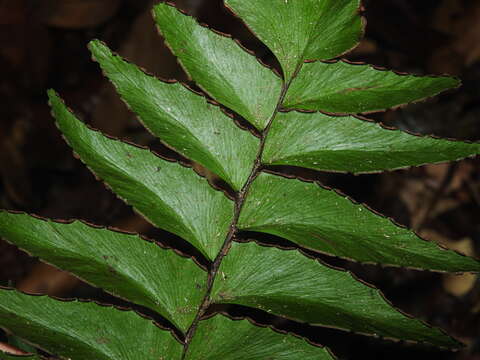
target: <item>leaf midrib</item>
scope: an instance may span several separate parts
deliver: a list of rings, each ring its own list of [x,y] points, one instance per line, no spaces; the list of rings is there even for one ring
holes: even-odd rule
[[[204,298],[192,323],[186,334],[183,353],[181,359],[185,360],[188,353],[189,346],[195,334],[199,322],[205,311],[209,306],[211,301],[210,296],[214,282],[223,259],[228,253],[231,243],[234,239],[238,231],[237,226],[241,211],[251,185],[255,179],[262,170],[262,157],[267,137],[272,124],[281,109],[288,90],[291,84],[303,66],[303,61],[299,61],[294,72],[287,82],[283,81],[282,90],[280,94],[274,111],[261,134],[261,139],[256,157],[249,176],[247,180],[237,194],[235,201],[234,215],[230,225],[230,229],[222,246],[213,263],[208,275],[207,288]]]

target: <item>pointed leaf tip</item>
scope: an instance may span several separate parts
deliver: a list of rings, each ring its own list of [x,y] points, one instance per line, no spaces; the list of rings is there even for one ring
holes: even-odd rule
[[[301,246],[324,253],[361,262],[429,270],[458,272],[480,270],[480,261],[440,247],[435,243],[421,239],[414,233],[407,229],[394,224],[391,220],[376,214],[364,206],[355,203],[332,190],[323,188],[314,183],[310,183],[294,179],[290,179],[267,173],[262,173],[253,182],[239,218],[238,228],[243,230],[263,232],[283,237]]]
[[[69,111],[57,95],[52,95],[51,100],[52,107],[58,126],[70,145],[84,163],[118,195],[156,226],[171,232],[187,240],[209,259],[214,259],[228,232],[233,212],[234,203],[221,192],[212,188],[206,179],[201,177],[192,170],[177,163],[165,160],[157,156],[147,149],[125,143],[117,139],[108,138],[97,131],[90,129]]]
[[[304,64],[289,88],[283,104],[284,108],[319,111],[343,114],[349,114],[381,111],[408,103],[422,100],[438,94],[446,90],[458,87],[460,83],[456,78],[441,76],[421,76],[401,74],[386,70],[380,70],[368,65],[350,63],[343,61],[331,62],[316,62]]]
[[[153,76],[145,73],[139,68],[111,52],[106,45],[97,40],[90,42],[89,47],[95,60],[99,63],[104,73],[112,82],[121,96],[132,110],[138,115],[141,122],[156,136],[162,141],[186,157],[197,162],[219,176],[231,185],[235,190],[239,190],[247,179],[259,145],[259,139],[239,127],[217,106],[208,103],[205,97],[195,93],[181,84],[161,81]]]
[[[281,64],[286,81],[290,80],[299,66],[306,60],[326,60],[339,56],[355,47],[363,36],[364,24],[359,12],[361,4],[359,0],[271,0],[267,1],[249,0],[225,0],[225,4],[233,10],[247,25],[269,48],[275,55]]]
[[[386,129],[376,123],[350,116],[346,117],[331,116],[320,113],[302,113],[293,111],[286,113],[279,113],[269,132],[262,159],[264,163],[274,165],[288,165],[324,171],[347,172],[358,174],[393,170],[413,166],[457,160],[480,154],[480,143],[467,143],[411,134],[395,129]]]
[[[177,57],[186,71],[197,84],[219,102],[242,116],[259,130],[263,129],[274,112],[281,92],[282,84],[281,79],[270,70],[258,62],[254,56],[244,50],[231,38],[214,32],[198,24],[196,20],[189,16],[183,14],[173,6],[161,2],[154,7],[154,15],[160,31],[172,51]]]
[[[225,275],[216,278],[212,292],[212,297],[216,303],[235,304],[253,307],[273,314],[315,325],[332,327],[363,334],[381,336],[386,338],[428,343],[449,348],[457,348],[462,345],[438,329],[432,328],[416,319],[410,318],[393,307],[382,297],[378,290],[357,280],[345,271],[330,268],[294,250],[283,250],[251,243],[234,243],[218,270]]]

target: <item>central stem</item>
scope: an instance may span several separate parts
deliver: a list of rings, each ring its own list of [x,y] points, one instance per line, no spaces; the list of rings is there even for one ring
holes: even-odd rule
[[[237,225],[241,210],[251,185],[260,172],[262,167],[261,161],[267,136],[273,121],[280,110],[287,91],[292,81],[298,73],[304,63],[299,63],[294,73],[289,81],[283,84],[281,93],[275,109],[268,121],[266,126],[261,133],[261,139],[258,152],[253,165],[252,170],[247,180],[241,189],[237,194],[235,201],[234,214],[229,231],[223,244],[213,263],[208,275],[207,288],[205,296],[191,325],[186,334],[184,349],[182,360],[185,359],[191,341],[195,333],[200,320],[210,304],[210,296],[214,282],[223,259],[228,253],[230,246],[238,231]]]

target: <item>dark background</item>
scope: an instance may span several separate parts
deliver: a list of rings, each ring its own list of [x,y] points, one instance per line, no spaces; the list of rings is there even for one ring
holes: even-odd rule
[[[151,0],[0,0],[0,208],[26,211],[53,218],[80,218],[92,222],[140,232],[167,244],[175,242],[174,235],[153,229],[104,187],[72,154],[55,127],[46,104],[46,88],[55,88],[84,121],[109,134],[147,145],[161,152],[161,145],[143,129],[102,76],[86,49],[88,40],[99,38],[128,59],[160,77],[188,81],[156,32],[150,14]],[[358,48],[347,56],[350,60],[363,61],[395,70],[423,74],[448,74],[457,76],[464,82],[462,87],[431,100],[396,110],[370,115],[376,121],[420,133],[477,141],[480,136],[480,2],[476,0],[364,0],[367,35]],[[476,276],[469,274],[457,276],[357,264],[325,258],[328,262],[347,267],[361,278],[380,287],[388,299],[401,309],[444,329],[468,345],[464,350],[454,353],[417,345],[404,344],[282,321],[259,312],[248,312],[256,321],[299,333],[314,342],[328,345],[342,359],[404,359],[408,357],[431,359],[480,359],[480,286]],[[421,235],[472,255],[478,255],[480,236],[479,208],[480,202],[480,162],[478,158],[450,164],[433,165],[375,175],[350,176],[305,172],[298,175],[321,180],[418,231]],[[57,296],[93,298],[113,304],[116,300],[66,274],[44,264],[0,240],[0,286],[14,286],[26,292],[46,293]],[[277,66],[270,52],[249,33],[240,21],[224,10],[220,0],[177,0],[177,4],[215,29],[231,34],[270,65]],[[234,307],[227,310],[232,314],[246,314],[244,309]],[[5,335],[0,332],[0,341],[6,341]]]

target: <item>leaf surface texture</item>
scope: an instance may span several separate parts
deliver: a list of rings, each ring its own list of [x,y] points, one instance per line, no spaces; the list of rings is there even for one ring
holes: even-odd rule
[[[321,113],[303,113],[292,111],[278,114],[270,130],[263,155],[263,162],[272,165],[289,165],[325,171],[360,173],[376,172],[445,161],[457,160],[480,153],[480,144],[451,141],[424,136],[416,136],[397,130],[386,129],[370,121],[363,121],[352,116],[338,117],[329,116]]]
[[[357,204],[333,191],[321,187],[316,184],[286,178],[262,172],[253,183],[239,219],[238,229],[263,232],[283,237],[301,246],[321,252],[362,262],[443,271],[479,271],[480,263],[473,259],[448,250],[443,249],[434,243],[423,240],[409,230],[394,224],[388,219],[375,214],[367,208]]]
[[[50,92],[50,102],[59,127],[69,144],[87,166],[110,187],[119,196],[158,227],[169,231],[182,237],[196,247],[208,258],[213,259],[220,248],[227,233],[233,212],[233,203],[222,192],[214,190],[205,179],[200,177],[192,170],[175,163],[164,160],[147,150],[109,138],[96,131],[90,129],[76,118],[53,92]]]
[[[182,330],[187,330],[195,315],[204,293],[207,274],[190,259],[184,258],[169,250],[162,249],[154,243],[145,240],[136,235],[126,234],[90,226],[78,221],[67,224],[38,219],[28,215],[0,212],[0,236],[30,253],[62,269],[69,271],[90,283],[102,288],[109,292],[158,312]]]
[[[83,303],[76,301],[59,301],[43,296],[34,296],[23,294],[13,290],[0,290],[0,322],[3,327],[13,332],[18,336],[26,339],[35,344],[40,344],[42,348],[51,353],[75,360],[93,359],[98,360],[117,360],[121,359],[136,360],[180,359],[183,347],[169,332],[161,329],[150,320],[143,318],[132,311],[125,311],[90,303]]]
[[[287,80],[291,79],[297,67],[305,60],[323,60],[335,57],[351,49],[358,43],[363,32],[362,18],[359,16],[360,0],[282,0],[260,1],[226,0],[225,4],[229,7],[244,20],[249,27],[270,49],[275,54],[281,65]]]
[[[219,269],[223,276],[217,277],[212,293],[213,300],[220,303],[231,303],[255,307],[274,314],[312,324],[338,328],[365,334],[374,334],[389,338],[425,342],[442,346],[458,346],[458,343],[437,329],[429,327],[418,320],[409,318],[393,308],[381,296],[378,291],[359,282],[346,272],[330,268],[304,256],[296,251],[289,251],[259,246],[254,243],[233,243],[232,248]]]
[[[176,8],[160,2],[154,9],[155,18],[161,33],[165,38],[167,43],[186,71],[196,83],[216,100],[242,116],[258,129],[263,129],[274,112],[281,90],[281,79],[270,70],[258,62],[254,56],[248,53],[228,37],[218,34],[200,25],[191,17],[181,14]]]
[[[436,95],[441,92],[459,85],[459,81],[449,77],[422,77],[411,75],[399,75],[391,71],[375,69],[369,65],[353,64],[339,61],[334,63],[322,62],[307,63],[303,65],[298,75],[293,81],[287,92],[283,107],[291,109],[316,110],[333,113],[362,113],[383,110],[410,102],[421,100]]]
[[[105,45],[98,41],[92,41],[89,46],[94,57],[99,63],[105,73],[115,86],[117,90],[133,111],[137,113],[142,123],[164,142],[185,156],[199,163],[219,176],[238,190],[246,180],[249,174],[259,146],[259,139],[235,125],[233,120],[223,113],[218,106],[208,103],[205,99],[179,83],[169,83],[161,81],[150,75],[146,74],[136,66],[125,61],[111,52]]]
[[[157,227],[182,237],[203,254],[209,275],[192,261],[136,236],[91,226],[81,222],[61,223],[0,211],[0,235],[23,249],[111,293],[157,312],[185,334],[185,348],[169,333],[136,314],[92,303],[62,302],[46,297],[33,297],[13,291],[0,290],[0,325],[50,352],[72,359],[194,360],[333,359],[327,349],[313,346],[304,340],[255,325],[246,320],[238,321],[219,315],[206,319],[216,311],[215,304],[238,304],[318,326],[333,327],[364,334],[451,347],[460,345],[447,335],[397,311],[376,290],[346,273],[309,258],[300,253],[234,241],[249,231],[267,233],[287,239],[300,247],[361,262],[440,271],[480,271],[480,262],[420,239],[417,235],[332,190],[310,183],[271,174],[268,165],[285,165],[319,170],[361,173],[381,171],[457,159],[478,154],[480,145],[421,137],[382,128],[376,124],[346,115],[381,110],[427,98],[459,84],[458,80],[445,77],[417,77],[331,59],[354,47],[363,33],[360,0],[225,0],[225,4],[270,48],[281,66],[282,78],[229,37],[206,28],[171,5],[161,3],[154,7],[154,17],[166,42],[192,80],[206,93],[200,95],[178,83],[160,81],[119,57],[98,41],[90,42],[90,50],[129,107],[139,116],[141,122],[165,144],[218,176],[226,193],[214,188],[191,169],[139,147],[109,137],[89,128],[75,117],[52,90],[48,95],[59,128],[77,155],[116,194]],[[337,118],[325,113],[344,114]],[[249,126],[249,132],[236,124]]]
[[[224,316],[218,315],[207,320],[200,321],[195,337],[189,347],[186,360],[215,360],[219,359],[230,360],[262,360],[266,359],[273,360],[330,360],[334,359],[325,348],[315,347],[304,340],[293,336],[278,333],[269,328],[263,328],[252,324],[247,320],[231,320]]]

